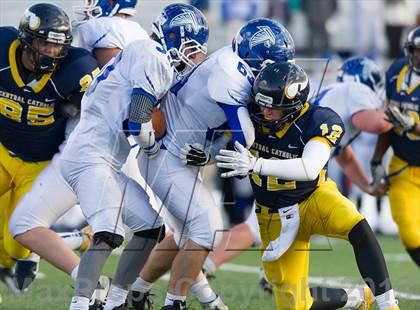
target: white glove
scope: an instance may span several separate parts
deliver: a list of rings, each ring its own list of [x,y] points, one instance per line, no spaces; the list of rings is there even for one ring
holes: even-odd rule
[[[386,181],[386,171],[383,165],[379,163],[371,163],[371,169],[372,179],[373,179],[369,189],[371,191],[370,192],[374,193],[382,191],[387,182]]]
[[[211,157],[210,154],[205,151],[203,145],[199,144],[200,143],[188,144],[186,143],[181,149],[181,155],[180,153],[181,161],[182,161],[184,165],[199,166],[204,166],[209,162]]]
[[[386,112],[389,119],[387,120],[390,122],[396,127],[399,128],[405,132],[413,130],[416,126],[414,118],[406,113],[402,112],[397,106],[389,106]]]
[[[240,176],[244,177],[253,172],[257,172],[258,173],[260,169],[256,168],[257,167],[262,168],[258,160],[243,146],[236,140],[235,145],[236,151],[227,150],[223,149],[218,153],[221,155],[216,155],[217,165],[220,168],[230,169],[232,171],[222,173],[221,176],[223,178],[227,178],[236,176]]]
[[[144,153],[148,156],[148,158],[152,159],[158,156],[160,149],[160,144],[155,141],[152,145],[153,146],[147,147],[143,147],[142,149]]]

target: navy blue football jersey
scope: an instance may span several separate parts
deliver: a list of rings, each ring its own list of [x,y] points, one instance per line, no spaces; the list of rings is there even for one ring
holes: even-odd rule
[[[99,72],[96,61],[89,52],[83,49],[71,47],[65,59],[60,63],[58,68],[52,73],[47,73],[30,81],[25,81],[24,75],[30,78],[29,72],[24,69],[21,63],[20,41],[17,39],[18,33],[16,29],[11,27],[0,27],[0,143],[4,146],[13,154],[26,161],[34,162],[48,160],[58,151],[58,147],[64,139],[64,133],[66,120],[59,112],[58,106],[67,101],[74,95],[85,91],[95,75]]]
[[[419,123],[420,107],[420,84],[419,82],[409,87],[407,83],[411,79],[410,74],[414,75],[416,73],[410,72],[408,58],[404,57],[396,60],[390,67],[386,74],[386,93],[388,101],[396,105],[413,116],[417,124]],[[407,162],[409,165],[420,166],[420,136],[413,133],[405,133],[398,129],[392,130],[390,135],[391,141],[391,145],[395,154],[400,158]]]
[[[276,133],[264,133],[256,131],[255,141],[250,151],[254,156],[269,159],[292,159],[301,157],[306,143],[313,139],[319,139],[333,146],[338,145],[344,133],[344,125],[340,118],[334,111],[329,108],[311,105],[307,103],[297,119],[292,123],[286,125],[283,129]],[[282,180],[272,176],[261,176],[254,174],[250,175],[251,182],[257,203],[266,207],[277,209],[289,206],[303,201],[326,179],[328,163],[327,163],[316,180],[310,181],[304,181]]]

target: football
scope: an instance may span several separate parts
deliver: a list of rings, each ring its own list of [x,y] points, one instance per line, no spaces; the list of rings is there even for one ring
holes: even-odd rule
[[[166,129],[166,124],[165,117],[162,111],[161,112],[158,108],[154,108],[153,112],[152,113],[152,121],[153,127],[155,131],[155,137],[158,139],[162,137],[165,133]]]

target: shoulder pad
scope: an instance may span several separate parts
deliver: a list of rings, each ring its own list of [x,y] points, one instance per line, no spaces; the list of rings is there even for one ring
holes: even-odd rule
[[[214,100],[221,103],[235,105],[246,105],[248,101],[251,89],[254,79],[252,72],[247,64],[240,58],[230,50],[225,47],[222,51],[217,53],[216,58],[215,65],[212,69],[207,85],[210,97]]]
[[[399,74],[399,73],[403,67],[409,63],[407,57],[403,57],[395,60],[390,66],[386,73],[387,80],[389,78],[390,78],[395,75]]]
[[[303,136],[305,141],[308,141],[315,137],[324,137],[330,142],[332,146],[339,144],[343,136],[345,131],[345,127],[343,122],[337,113],[331,109],[327,107],[311,106],[310,110],[306,113],[311,113],[305,122],[303,130],[305,131]]]
[[[1,44],[0,44],[3,48],[6,47],[8,48],[10,43],[18,38],[18,32],[16,28],[7,26],[8,27],[0,27],[0,40]]]
[[[68,54],[63,62],[60,66],[57,72],[54,73],[52,77],[56,82],[56,86],[59,92],[66,97],[78,91],[84,92],[90,84],[99,71],[96,60],[94,58],[87,50],[80,48],[70,47]]]

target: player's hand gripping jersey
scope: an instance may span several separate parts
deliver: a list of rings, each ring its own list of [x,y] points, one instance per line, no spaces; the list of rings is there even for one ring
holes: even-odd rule
[[[408,58],[406,57],[396,60],[390,67],[386,74],[386,94],[388,102],[396,106],[413,117],[417,125],[420,119],[420,75],[412,72],[410,69]],[[391,143],[394,153],[401,159],[405,161],[410,165],[416,166],[420,166],[420,136],[411,132],[405,132],[395,127],[390,136]]]
[[[209,58],[196,67],[192,71],[173,86],[165,99],[162,103],[161,108],[165,114],[167,126],[166,136],[162,139],[164,146],[175,156],[179,157],[181,148],[187,143],[191,144],[198,143],[207,147],[217,138],[217,131],[230,128],[234,140],[246,145],[253,142],[254,130],[246,108],[254,77],[248,65],[235,54],[230,46],[221,49],[212,54]]]
[[[84,92],[92,80],[97,66],[95,61],[87,51],[77,48],[70,47],[67,55],[54,72],[43,74],[39,80],[31,79],[30,75],[16,59],[20,56],[18,34],[17,30],[11,27],[1,27],[0,32],[1,43],[0,48],[0,142],[11,152],[26,161],[32,162],[49,160],[58,151],[58,147],[64,138],[66,119],[60,112],[58,108],[60,104],[67,102],[71,97],[79,92]]]
[[[172,83],[174,71],[168,55],[161,45],[151,40],[140,40],[132,43],[116,56],[113,61],[108,63],[94,81],[82,101],[81,120],[69,139],[69,141],[62,158],[71,161],[75,158],[83,158],[85,162],[95,163],[105,161],[112,165],[119,167],[124,163],[131,148],[123,124],[127,123],[132,93],[143,93],[154,98],[158,101],[162,98]]]

